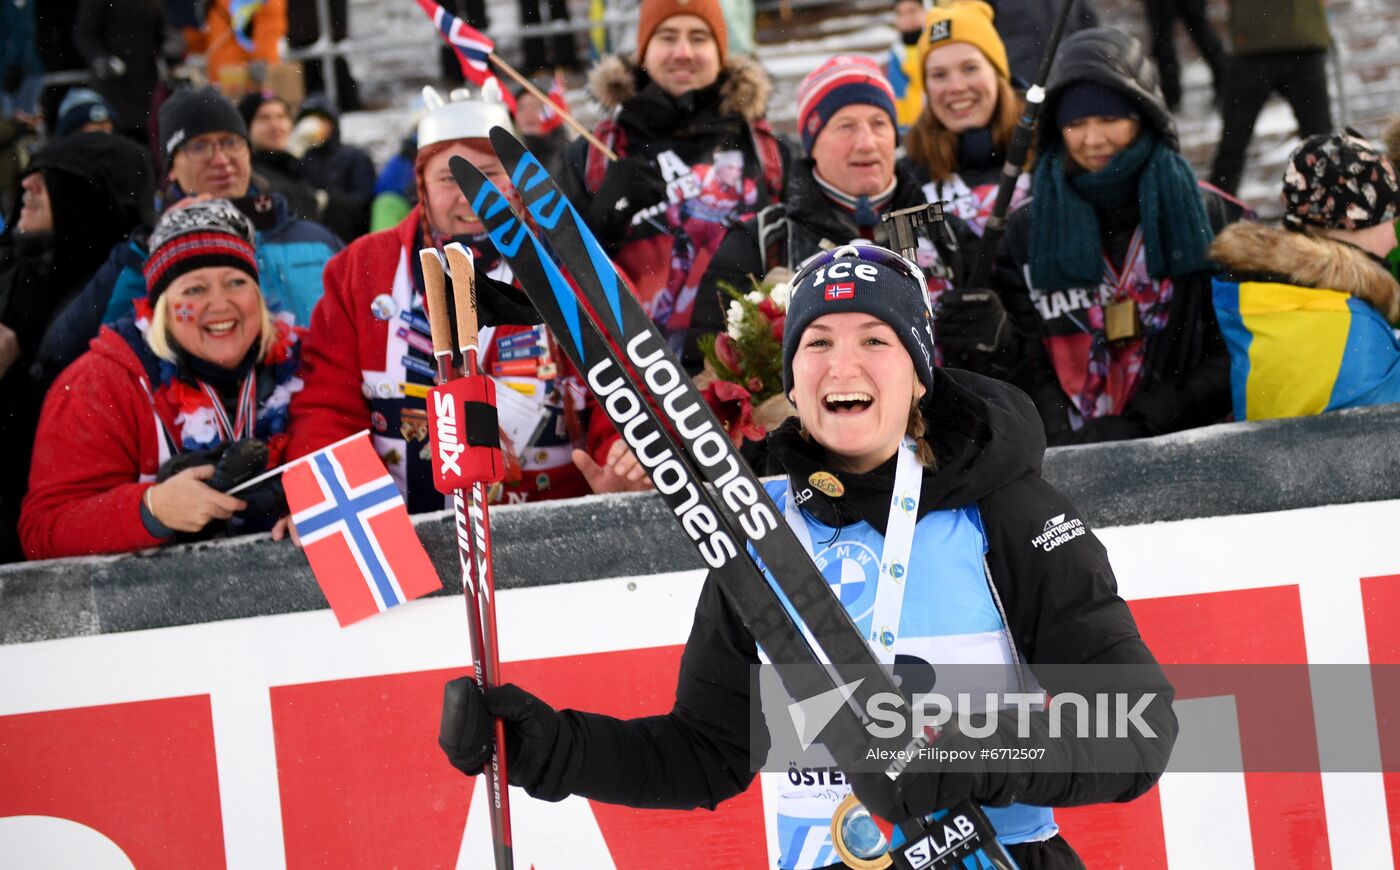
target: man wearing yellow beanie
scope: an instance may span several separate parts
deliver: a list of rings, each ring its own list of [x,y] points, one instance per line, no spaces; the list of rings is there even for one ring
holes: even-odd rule
[[[635,57],[606,57],[590,76],[590,90],[609,116],[594,131],[620,159],[612,160],[581,138],[566,149],[559,174],[561,188],[582,214],[630,282],[641,303],[677,348],[689,337],[699,281],[730,224],[780,198],[790,157],[787,146],[776,138],[764,117],[772,83],[759,66],[747,57],[729,57],[727,32],[719,0],[642,0]]]

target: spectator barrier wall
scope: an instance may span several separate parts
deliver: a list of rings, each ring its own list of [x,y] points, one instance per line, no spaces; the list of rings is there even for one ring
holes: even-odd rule
[[[485,792],[449,768],[435,744],[442,681],[464,671],[468,658],[460,587],[340,630],[298,551],[254,538],[112,558],[55,561],[0,569],[0,857],[44,859],[43,866],[97,868],[489,867]],[[1400,664],[1400,405],[1299,420],[1222,426],[1148,441],[1051,451],[1045,475],[1071,496],[1110,551],[1120,585],[1150,646],[1165,664]],[[495,511],[502,655],[509,677],[556,704],[628,716],[665,712],[703,573],[659,501],[652,496],[618,496]],[[1400,774],[1400,734],[1400,704],[1381,690],[1345,712],[1355,741],[1374,743],[1385,764],[1355,772],[1213,773],[1171,771],[1137,802],[1057,811],[1057,818],[1090,867],[1246,868],[1391,867],[1400,841]],[[764,823],[770,791],[761,780],[714,812],[635,811],[572,798],[553,805],[513,794],[517,867],[762,867],[777,850]],[[1268,693],[1242,689],[1176,701],[1185,739],[1202,708],[1232,704],[1243,753],[1260,730],[1299,725],[1275,720]],[[445,580],[457,567],[450,519],[434,514],[416,526]],[[1325,686],[1310,688],[1319,710]]]

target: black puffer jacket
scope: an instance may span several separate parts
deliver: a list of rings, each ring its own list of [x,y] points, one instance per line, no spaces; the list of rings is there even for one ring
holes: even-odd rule
[[[301,179],[312,188],[325,191],[329,200],[318,219],[342,240],[352,240],[368,231],[370,203],[378,174],[369,155],[364,149],[342,143],[338,113],[323,96],[308,97],[298,113],[298,121],[310,115],[318,115],[333,124],[330,135],[322,144],[309,150],[300,158]]]
[[[30,367],[44,333],[58,313],[77,294],[106,258],[108,251],[134,227],[151,221],[154,174],[145,150],[124,138],[104,133],[80,133],[52,142],[38,153],[24,174],[43,173],[54,218],[54,232],[36,236],[21,236],[12,229],[19,210],[12,217],[10,230],[0,237],[0,322],[17,333],[21,356],[0,379],[0,454],[8,458],[0,467],[0,515],[6,509],[17,510],[26,486],[34,434],[47,383],[31,376]],[[0,516],[0,525],[11,524],[18,518]]]
[[[160,76],[159,57],[166,35],[166,9],[162,0],[81,0],[72,38],[87,65],[106,55],[120,58],[126,68],[123,74],[112,78],[95,80],[92,84],[114,110],[119,130],[145,142],[151,112],[152,98]]]
[[[1174,691],[1141,638],[1128,607],[1119,596],[1105,549],[1090,531],[1047,549],[1036,544],[1050,521],[1079,528],[1076,508],[1039,476],[1045,445],[1026,397],[1010,386],[966,372],[936,369],[934,387],[921,409],[937,437],[938,470],[925,469],[919,513],[977,505],[987,540],[986,568],[1003,608],[1016,651],[1050,695],[1076,690],[1092,698],[1082,682],[1097,665],[1114,665],[1130,678],[1114,687],[1133,698],[1148,697],[1142,716],[1158,737],[1083,742],[1050,738],[1047,713],[1031,713],[1029,739],[1017,740],[1014,716],[1000,719],[996,739],[1044,750],[1042,771],[989,771],[976,777],[972,798],[984,804],[1003,805],[1016,802],[1049,807],[1129,800],[1149,790],[1165,768],[1178,728],[1171,706]],[[665,715],[625,721],[597,714],[563,710],[555,746],[537,781],[523,784],[532,796],[554,801],[575,793],[599,801],[649,808],[711,808],[746,789],[752,778],[750,757],[765,757],[767,747],[751,745],[750,667],[759,663],[755,642],[711,575],[703,588],[680,667],[675,706]],[[841,474],[848,493],[840,510],[824,496],[811,497],[801,509],[836,527],[864,520],[884,530],[895,459],[868,475]],[[822,463],[791,422],[769,438],[788,474],[806,476]],[[1053,868],[1083,866],[1057,836],[1046,841],[1009,847],[1021,867]],[[1063,733],[1073,734],[1076,726],[1066,717]]]

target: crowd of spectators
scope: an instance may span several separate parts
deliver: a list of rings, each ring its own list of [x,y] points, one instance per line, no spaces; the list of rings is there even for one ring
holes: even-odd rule
[[[483,318],[482,361],[509,399],[499,409],[509,477],[495,497],[516,502],[643,488],[648,482],[542,324],[446,168],[461,155],[506,189],[510,184],[485,138],[495,124],[517,130],[542,156],[693,375],[707,378],[705,347],[729,327],[731,291],[778,282],[814,253],[855,239],[888,245],[887,213],[939,201],[947,220],[921,228],[916,253],[935,316],[936,361],[1009,381],[1032,397],[1051,445],[1148,437],[1218,422],[1306,414],[1400,399],[1396,127],[1387,150],[1354,131],[1333,131],[1320,64],[1330,39],[1317,0],[1293,1],[1285,28],[1248,0],[1233,0],[1228,58],[1203,34],[1198,4],[1153,4],[1154,44],[1099,25],[1091,3],[1076,0],[989,286],[970,286],[970,271],[1056,3],[896,3],[900,41],[887,63],[839,53],[808,74],[797,93],[797,136],[779,135],[766,117],[773,83],[757,59],[734,49],[720,0],[642,0],[635,52],[601,58],[587,82],[605,117],[593,132],[611,151],[540,128],[542,104],[524,92],[511,101],[493,84],[429,104],[384,168],[340,138],[340,107],[315,94],[299,101],[267,89],[287,25],[285,4],[269,0],[251,17],[230,15],[228,0],[208,3],[202,23],[172,3],[73,3],[68,55],[51,45],[56,27],[26,3],[3,2],[0,144],[0,440],[11,459],[0,472],[0,559],[127,551],[207,535],[287,527],[275,492],[246,500],[223,494],[237,473],[264,470],[366,428],[413,512],[444,507],[429,478],[424,394],[434,377],[417,249],[460,241],[474,251]],[[1233,196],[1256,114],[1272,90],[1291,100],[1303,141],[1283,178],[1284,226],[1265,227]],[[1173,111],[1181,88],[1167,33],[1177,13],[1199,39],[1226,122],[1209,185],[1180,154]],[[48,57],[73,59],[90,72],[90,86],[40,92]],[[191,51],[206,51],[211,86],[175,83],[170,66]]]

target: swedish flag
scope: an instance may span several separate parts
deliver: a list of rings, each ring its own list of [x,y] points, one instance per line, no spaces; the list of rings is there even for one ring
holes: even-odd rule
[[[1400,341],[1386,319],[1371,305],[1344,292],[1265,281],[1216,279],[1213,283],[1214,306],[1231,357],[1231,382],[1235,418],[1256,420],[1311,415],[1344,408],[1400,402]]]

